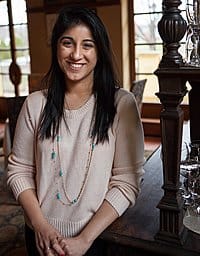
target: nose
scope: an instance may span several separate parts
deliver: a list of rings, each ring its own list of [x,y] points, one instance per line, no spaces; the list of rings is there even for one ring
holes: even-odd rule
[[[70,55],[70,56],[73,60],[77,60],[81,59],[82,55],[81,47],[79,46],[75,46],[72,51]]]

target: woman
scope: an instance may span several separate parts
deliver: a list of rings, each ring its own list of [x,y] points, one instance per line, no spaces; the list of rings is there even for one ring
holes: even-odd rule
[[[43,82],[48,88],[28,95],[21,111],[17,124],[12,152],[9,158],[8,184],[12,189],[15,196],[24,209],[26,226],[26,240],[28,255],[37,255],[37,251],[42,255],[69,255],[73,256],[86,255],[104,255],[99,250],[97,237],[116,219],[124,213],[128,207],[133,206],[140,189],[140,184],[143,173],[144,148],[142,127],[134,97],[131,93],[121,89],[115,75],[112,60],[111,48],[108,36],[104,26],[96,14],[92,11],[78,6],[65,8],[60,12],[52,33],[51,45],[52,49],[52,59],[51,66]]]

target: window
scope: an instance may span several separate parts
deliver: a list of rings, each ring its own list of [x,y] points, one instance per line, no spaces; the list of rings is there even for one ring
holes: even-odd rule
[[[135,69],[136,79],[142,79],[147,78],[147,83],[145,87],[143,101],[147,103],[161,103],[155,94],[155,93],[159,91],[158,81],[156,76],[152,73],[157,69],[162,56],[163,49],[162,44],[162,40],[159,35],[157,25],[162,16],[162,0],[133,0],[134,10],[134,29],[135,33],[134,37],[135,39],[134,43],[135,49]],[[183,38],[179,50],[183,57],[185,56],[185,38]],[[183,0],[181,5],[179,7],[182,11],[181,15],[185,18],[185,14],[186,0]],[[187,95],[184,101],[187,102]]]
[[[16,62],[20,69],[21,73],[21,81],[19,85],[19,95],[28,95],[28,76],[30,73],[30,62],[28,40],[27,18],[26,9],[26,0],[1,0],[0,3],[0,57],[0,96],[8,97],[15,96],[15,88],[10,80],[9,75],[9,68],[14,56]],[[9,26],[13,31],[14,45],[14,49],[11,45],[11,36]],[[13,19],[9,20],[9,15],[11,15]],[[8,7],[10,2],[11,10]]]

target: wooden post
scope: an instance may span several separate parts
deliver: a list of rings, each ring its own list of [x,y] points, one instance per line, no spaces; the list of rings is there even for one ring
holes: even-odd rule
[[[187,26],[186,22],[182,17],[180,13],[181,12],[178,8],[182,1],[178,0],[163,0],[163,15],[161,19],[158,24],[158,30],[161,37],[163,41],[164,47],[164,53],[162,59],[160,63],[160,67],[174,67],[182,65],[183,63],[182,57],[178,51],[178,49],[180,46],[180,41],[183,37],[186,31]]]
[[[164,52],[158,70],[154,73],[158,76],[159,84],[159,92],[157,94],[163,106],[160,117],[161,123],[162,156],[163,166],[163,185],[164,195],[158,205],[160,212],[160,229],[155,237],[155,239],[165,242],[169,242],[177,244],[182,244],[185,239],[186,230],[183,225],[183,201],[178,192],[180,184],[179,180],[180,172],[180,165],[183,119],[183,112],[180,106],[182,100],[187,91],[185,84],[185,79],[173,71],[184,65],[182,57],[178,51],[180,44],[179,42],[186,32],[186,22],[182,17],[178,8],[181,3],[179,0],[163,0],[163,15],[158,24],[158,29],[164,45]]]

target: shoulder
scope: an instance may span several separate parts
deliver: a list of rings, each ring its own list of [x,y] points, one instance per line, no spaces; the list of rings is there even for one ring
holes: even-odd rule
[[[39,103],[43,101],[46,101],[45,91],[43,90],[38,90],[40,91],[36,91],[31,93],[27,96],[27,101],[30,103]]]
[[[31,119],[34,120],[34,119],[37,120],[39,119],[42,112],[44,108],[46,102],[46,98],[45,94],[43,90],[39,90],[41,91],[36,91],[32,93],[29,94],[26,99],[22,109],[22,113],[26,115]]]
[[[115,101],[116,107],[116,114],[115,119],[113,125],[113,131],[117,131],[118,134],[121,134],[128,133],[129,129],[133,131],[135,127],[140,127],[141,121],[140,116],[135,98],[133,94],[127,90],[122,88],[120,88],[116,93],[115,97],[116,99],[116,103]]]
[[[36,111],[42,109],[40,108],[44,108],[43,107],[46,102],[46,100],[45,91],[41,90],[37,91],[36,91],[28,95],[26,99],[26,103],[30,109],[35,109]]]
[[[123,88],[121,88],[117,90],[115,96],[115,101],[117,109],[126,107],[130,107],[130,106],[135,108],[136,106],[136,101],[134,96],[132,92],[130,92],[127,90]]]

